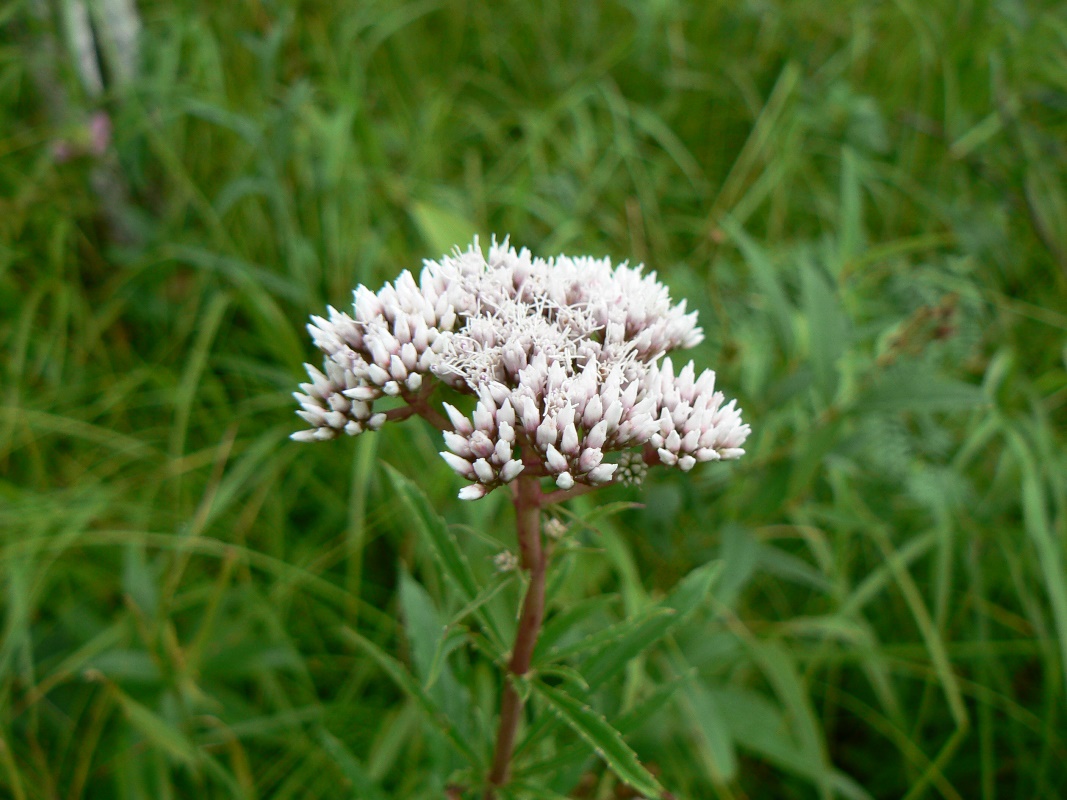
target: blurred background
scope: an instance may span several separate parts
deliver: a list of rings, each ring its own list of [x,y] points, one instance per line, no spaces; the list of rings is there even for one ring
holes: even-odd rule
[[[259,2],[17,0],[0,6],[0,796],[14,798],[443,798],[451,762],[416,705],[339,630],[350,626],[421,671],[419,629],[437,636],[440,578],[378,465],[384,460],[414,478],[453,524],[479,575],[488,578],[512,526],[505,493],[460,506],[456,476],[437,461],[438,435],[415,422],[316,446],[288,442],[302,361],[319,361],[303,328],[309,314],[347,306],[356,283],[374,288],[478,235],[506,235],[539,255],[588,254],[647,264],[699,313],[708,339],[692,354],[742,406],[754,432],[740,463],[653,474],[642,488],[610,487],[575,510],[600,511],[552,612],[609,592],[584,625],[593,630],[664,594],[690,569],[715,558],[726,562],[713,602],[599,696],[646,764],[681,798],[1063,798],[1067,787],[1067,16],[1058,2],[775,2]],[[458,651],[447,669],[484,730],[497,700],[490,665]],[[629,797],[591,756],[559,794],[600,800]]]

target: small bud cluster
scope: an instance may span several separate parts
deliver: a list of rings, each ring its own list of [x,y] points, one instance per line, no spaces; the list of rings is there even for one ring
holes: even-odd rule
[[[643,482],[648,470],[641,451],[630,450],[622,453],[619,459],[617,476],[617,480],[626,485],[639,485]]]
[[[561,541],[567,532],[567,525],[561,520],[557,518],[550,518],[545,521],[543,528],[544,534],[550,539],[554,541]]]
[[[610,483],[616,476],[630,483],[643,477],[644,461],[625,452],[650,443],[662,464],[689,470],[699,461],[738,458],[749,430],[734,402],[723,407],[723,393],[714,391],[714,372],[706,371],[697,378],[691,361],[676,377],[666,351],[699,343],[704,335],[684,302],[674,305],[655,274],[604,259],[561,257],[546,261],[494,241],[487,259],[474,243],[468,250],[424,265],[418,283],[408,271],[376,294],[361,286],[355,291],[354,318],[330,308],[329,319],[314,317],[309,329],[325,360],[324,373],[308,365],[312,383],[302,384],[300,415],[313,427],[292,437],[305,442],[379,428],[387,418],[372,407],[383,395],[412,400],[425,394],[424,380],[431,377],[477,399],[471,418],[445,403],[451,430],[446,431],[444,459],[457,474],[471,482],[459,493],[462,499],[476,499],[522,474],[551,477],[560,490]],[[605,461],[606,452],[623,451],[620,463]]]
[[[519,559],[513,552],[505,550],[498,553],[493,559],[494,565],[497,571],[501,573],[505,573],[515,571],[519,565]]]
[[[690,361],[675,378],[671,359],[667,356],[660,365],[650,368],[649,379],[653,393],[658,399],[657,431],[647,441],[657,449],[661,463],[688,471],[698,462],[739,458],[745,451],[739,447],[749,435],[749,426],[741,423],[741,415],[735,400],[723,407],[724,394],[715,390],[715,373],[707,369],[694,381],[694,365]]]

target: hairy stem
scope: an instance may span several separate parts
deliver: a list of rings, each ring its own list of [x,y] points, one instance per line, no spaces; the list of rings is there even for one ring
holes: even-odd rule
[[[540,529],[541,493],[538,479],[531,476],[519,476],[514,496],[518,540],[522,568],[528,570],[530,579],[523,603],[521,617],[504,685],[495,753],[488,779],[484,800],[494,800],[495,788],[506,784],[517,729],[522,710],[522,701],[511,678],[524,676],[529,670],[535,645],[543,622],[545,599],[545,580],[547,569],[547,553],[542,546]]]

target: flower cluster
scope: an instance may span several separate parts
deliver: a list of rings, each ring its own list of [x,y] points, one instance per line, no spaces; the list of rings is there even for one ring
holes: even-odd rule
[[[418,280],[406,271],[376,294],[361,285],[355,292],[354,317],[330,308],[328,319],[313,316],[309,331],[325,358],[324,371],[306,366],[311,380],[295,395],[310,429],[292,435],[298,441],[322,440],[379,428],[391,415],[373,408],[382,397],[398,397],[421,414],[435,380],[476,398],[470,418],[446,402],[445,461],[471,483],[460,492],[461,499],[476,499],[522,474],[551,477],[560,490],[580,484],[598,486],[617,479],[639,481],[648,463],[690,469],[699,462],[740,457],[749,430],[733,400],[726,405],[711,370],[696,376],[692,361],[676,374],[667,351],[696,345],[704,338],[694,312],[686,313],[685,302],[672,304],[666,287],[640,268],[586,257],[533,258],[528,250],[517,251],[506,242],[493,242],[487,258],[475,243],[466,251],[425,263]],[[604,458],[612,451],[624,454],[618,464]]]

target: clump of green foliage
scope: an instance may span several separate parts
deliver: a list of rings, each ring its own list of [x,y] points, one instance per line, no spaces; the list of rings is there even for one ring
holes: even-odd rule
[[[311,352],[303,330],[306,315],[480,234],[508,233],[545,255],[571,250],[645,262],[698,309],[707,337],[698,354],[739,397],[754,430],[744,461],[598,492],[598,503],[572,501],[542,646],[552,657],[530,702],[556,707],[561,724],[527,729],[517,748],[512,797],[618,798],[634,775],[625,755],[602,760],[566,716],[573,697],[610,719],[643,766],[679,797],[1059,798],[1067,792],[1067,347],[1067,29],[1056,3],[503,3],[217,4],[209,15],[186,1],[144,5],[140,75],[89,100],[63,47],[64,3],[10,4],[0,17],[0,791],[15,798],[440,798],[491,745],[497,679],[470,615],[511,620],[522,588],[515,572],[496,577],[493,556],[512,547],[505,496],[457,507],[449,470],[422,470],[439,448],[435,434],[413,425],[306,449],[286,440],[297,424],[289,392]],[[463,598],[426,532],[458,545],[490,597]],[[602,648],[605,628],[671,619],[636,659]],[[103,156],[89,143],[90,112],[105,110],[113,128]]]

